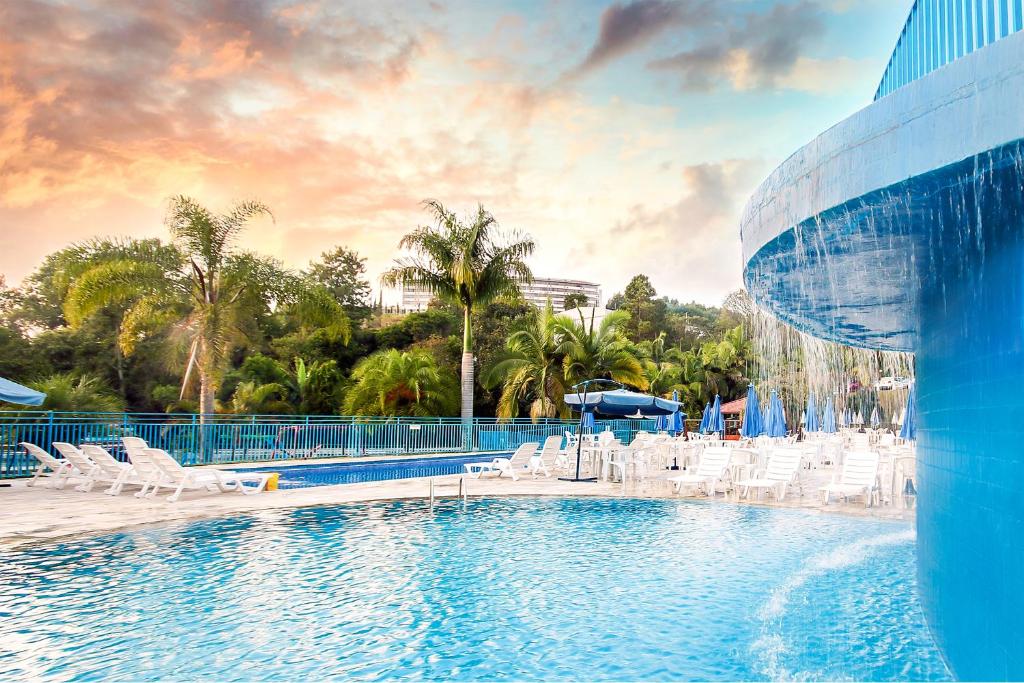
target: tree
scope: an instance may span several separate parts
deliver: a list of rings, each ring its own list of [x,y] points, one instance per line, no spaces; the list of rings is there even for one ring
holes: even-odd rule
[[[507,351],[483,375],[483,385],[490,389],[502,387],[496,415],[502,418],[518,417],[521,403],[528,403],[530,417],[534,419],[545,417],[568,416],[569,412],[563,399],[567,389],[562,358],[557,351],[555,317],[550,302],[544,310],[532,313],[507,340]]]
[[[345,412],[354,415],[408,416],[441,416],[454,414],[458,408],[457,388],[453,379],[438,368],[432,354],[423,350],[400,351],[392,349],[374,353],[356,365],[352,377],[355,383],[348,392],[345,402]]]
[[[473,417],[474,367],[472,320],[474,310],[500,297],[520,295],[519,282],[532,280],[532,273],[524,261],[536,248],[533,240],[515,233],[502,237],[497,234],[498,224],[494,217],[480,205],[470,221],[466,223],[437,201],[428,200],[424,204],[436,223],[432,226],[419,227],[403,237],[399,247],[413,251],[414,256],[401,259],[382,278],[383,283],[390,286],[402,285],[423,287],[443,301],[460,306],[463,313],[463,348],[461,366],[461,413],[463,420],[468,422]]]
[[[630,318],[626,311],[615,311],[606,316],[595,326],[594,318],[585,319],[582,313],[559,315],[552,323],[558,342],[556,349],[558,353],[563,355],[563,370],[567,383],[571,385],[582,380],[608,378],[644,390],[648,384],[634,346],[624,336],[621,330]]]
[[[609,298],[606,304],[606,309],[611,310],[617,310],[623,307],[624,302],[624,298],[622,293],[616,293],[611,297]]]
[[[564,297],[563,304],[563,310],[568,311],[573,309],[586,307],[589,305],[589,301],[585,293],[579,292],[571,292]]]
[[[305,274],[311,281],[324,287],[330,294],[345,310],[349,317],[361,321],[370,315],[371,297],[370,283],[365,278],[365,258],[360,257],[358,253],[343,246],[337,246],[333,249],[322,253],[319,261],[311,262]]]
[[[625,289],[621,308],[629,312],[630,318],[623,331],[629,339],[635,342],[653,338],[659,328],[659,307],[655,301],[656,291],[647,275],[640,274],[633,277]],[[661,305],[661,317],[665,314]]]
[[[261,414],[266,415],[287,414],[293,411],[292,404],[287,400],[288,396],[287,388],[277,383],[257,384],[251,380],[237,385],[232,398],[232,411],[237,414]]]

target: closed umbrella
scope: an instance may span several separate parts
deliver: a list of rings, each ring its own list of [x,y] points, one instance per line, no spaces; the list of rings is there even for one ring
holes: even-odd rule
[[[836,433],[837,431],[836,417],[834,405],[831,396],[827,400],[822,419],[822,431],[826,433]]]
[[[764,434],[765,430],[764,421],[761,414],[757,394],[753,384],[749,384],[745,405],[745,410],[740,432],[743,437],[748,438],[752,438]]]
[[[667,416],[667,425],[666,429],[671,433],[678,433],[683,431],[683,413],[678,410]],[[673,401],[678,402],[678,392],[673,390],[672,399]]]
[[[716,394],[711,410],[709,429],[710,432],[724,434],[725,430],[724,417],[721,410],[721,401],[720,396]]]
[[[707,434],[709,431],[709,427],[711,415],[711,405],[708,401],[703,412],[701,422],[698,431],[703,434]]]
[[[809,393],[806,411],[806,420],[805,431],[810,432],[819,432],[821,429],[815,397],[813,393]]]
[[[582,427],[586,430],[593,431],[596,426],[596,420],[593,412],[585,412],[583,415]]]
[[[914,387],[912,385],[908,394],[902,425],[899,436],[903,439],[910,440],[916,440],[916,404]]]
[[[864,420],[862,415],[860,411],[857,411],[854,416],[853,421],[853,425],[860,426],[864,424]]]
[[[872,428],[877,428],[881,422],[879,412],[877,406],[875,406],[872,411],[870,418],[870,424]]]
[[[778,396],[776,391],[772,390],[770,398],[766,429],[766,434],[770,437],[786,437],[787,431],[782,403]]]

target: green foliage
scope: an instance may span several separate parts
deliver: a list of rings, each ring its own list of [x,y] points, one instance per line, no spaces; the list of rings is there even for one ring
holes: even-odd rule
[[[288,389],[278,383],[258,384],[250,380],[237,385],[232,397],[232,411],[237,414],[288,414],[293,412],[293,405],[287,401]]]
[[[575,308],[587,307],[589,302],[587,296],[581,292],[571,292],[564,297],[562,304],[563,310],[571,310]]]
[[[45,393],[47,397],[40,409],[44,410],[78,412],[116,412],[123,409],[124,403],[102,379],[93,375],[78,376],[72,373],[60,373],[29,383],[30,388]]]
[[[342,306],[348,317],[360,321],[368,317],[370,312],[370,284],[365,278],[365,258],[360,257],[356,251],[350,250],[343,246],[338,246],[333,249],[322,253],[319,261],[312,262],[304,274],[313,284],[323,287]]]
[[[398,416],[443,416],[456,414],[458,407],[458,387],[452,375],[439,369],[433,357],[429,352],[421,350],[400,351],[392,349],[374,353],[356,365],[352,377],[355,383],[347,393],[344,412],[355,415]]]
[[[571,314],[556,316],[552,322],[558,342],[556,349],[563,357],[563,368],[565,377],[569,386],[585,379],[609,378],[640,390],[646,389],[648,383],[635,347],[625,336],[622,330],[629,321],[629,313],[623,309],[608,314],[598,324],[593,318],[587,319],[581,314],[574,318]]]
[[[393,348],[400,349],[432,337],[446,337],[456,332],[459,324],[459,319],[447,309],[430,309],[426,311],[410,313],[399,322],[379,330],[376,334],[377,347],[382,348]]]

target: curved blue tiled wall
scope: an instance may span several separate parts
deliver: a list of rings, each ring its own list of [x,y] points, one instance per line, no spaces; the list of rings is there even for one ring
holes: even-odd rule
[[[919,575],[923,605],[934,634],[958,678],[966,680],[1024,680],[1024,390],[1024,229],[1021,188],[1024,175],[1018,162],[995,173],[971,177],[966,192],[950,194],[942,207],[945,239],[933,239],[930,260],[936,268],[935,276],[923,287],[920,301],[921,343],[917,351],[918,463],[919,492],[918,537]]]

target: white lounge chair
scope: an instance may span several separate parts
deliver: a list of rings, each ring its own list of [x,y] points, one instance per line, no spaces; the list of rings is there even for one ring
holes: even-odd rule
[[[61,454],[64,459],[72,464],[74,468],[84,475],[83,481],[75,490],[86,492],[91,491],[95,483],[105,479],[102,469],[76,446],[66,442],[53,442],[53,447]]]
[[[714,496],[717,489],[717,484],[726,478],[731,457],[731,449],[723,447],[705,447],[699,463],[695,472],[671,477],[667,480],[673,482],[676,493],[681,492],[684,487],[692,486],[699,489],[703,487],[709,496]]]
[[[41,477],[53,478],[52,488],[62,489],[68,478],[73,476],[84,477],[83,473],[79,472],[69,461],[56,458],[45,450],[29,442],[20,442],[20,446],[39,463],[34,476],[27,484],[27,486],[35,486]]]
[[[744,497],[748,497],[750,489],[763,489],[771,492],[779,502],[785,498],[787,488],[798,476],[802,458],[801,451],[794,449],[774,449],[769,456],[767,466],[763,472],[756,472],[750,478],[735,482],[736,489],[742,488]]]
[[[110,481],[112,485],[104,491],[109,495],[118,495],[125,485],[148,486],[148,480],[140,478],[130,463],[121,462],[117,460],[105,449],[97,445],[85,444],[80,446],[80,450],[93,461],[103,474],[102,481]],[[159,476],[159,471],[154,467],[155,473]]]
[[[147,444],[143,439],[136,437],[122,437],[128,459],[132,467],[133,476],[142,483],[141,490],[133,495],[138,498],[151,497],[156,495],[164,479],[163,471],[148,452],[149,448]],[[116,487],[115,493],[119,493],[122,488]]]
[[[170,502],[176,502],[184,490],[205,490],[223,492],[238,491],[248,495],[259,493],[266,487],[270,474],[259,472],[245,473],[215,469],[185,468],[164,450],[149,447],[145,452],[163,473],[158,486],[175,488],[175,492],[166,498]],[[149,496],[155,495],[156,490],[156,486]],[[254,485],[246,486],[246,481]]]
[[[543,473],[545,477],[551,478],[553,472],[557,470],[559,466],[559,458],[562,453],[561,449],[563,438],[560,436],[550,436],[545,440],[538,458],[532,460],[530,468],[532,476],[535,478],[537,474]]]
[[[877,481],[879,458],[878,454],[873,452],[850,452],[845,455],[841,473],[837,481],[833,475],[833,481],[820,489],[824,505],[829,504],[831,495],[836,494],[845,500],[855,496],[864,496],[866,508],[870,506],[878,489]]]
[[[489,461],[463,464],[466,472],[470,474],[475,474],[477,479],[485,472],[496,472],[499,478],[506,472],[510,474],[513,480],[518,480],[519,473],[526,473],[540,445],[536,442],[528,442],[520,445],[510,458],[494,458]]]

